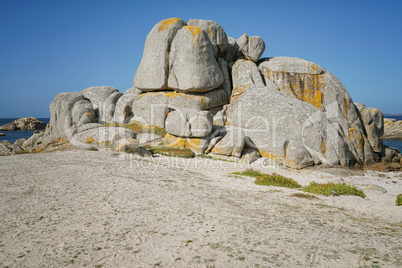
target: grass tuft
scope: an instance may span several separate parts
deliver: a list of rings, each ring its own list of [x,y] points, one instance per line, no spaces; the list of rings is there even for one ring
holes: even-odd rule
[[[302,193],[295,193],[290,196],[301,198],[308,199],[312,200],[310,199],[320,199],[318,198],[314,195]]]
[[[402,194],[399,194],[396,199],[396,206],[402,206]]]
[[[266,174],[256,170],[248,169],[248,170],[241,172],[235,172],[231,174],[240,175],[254,177],[257,179],[254,182],[255,184],[269,186],[269,185],[276,186],[291,188],[299,188],[302,186],[301,185],[297,183],[297,182],[290,178],[285,177],[275,173],[271,174]]]
[[[320,194],[329,196],[330,195],[355,195],[364,198],[365,196],[364,192],[360,190],[358,190],[354,187],[344,184],[340,183],[334,184],[336,183],[330,183],[320,184],[313,182],[311,182],[308,186],[303,188],[303,191],[311,193]]]

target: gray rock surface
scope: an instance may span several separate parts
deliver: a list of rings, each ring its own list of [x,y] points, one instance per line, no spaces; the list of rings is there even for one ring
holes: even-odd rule
[[[188,22],[188,26],[193,26],[201,28],[202,30],[206,32],[210,40],[215,47],[216,47],[218,55],[222,54],[227,48],[228,44],[228,38],[224,30],[220,25],[213,21],[209,20],[195,19],[193,19]]]
[[[218,63],[223,75],[224,79],[222,84],[221,87],[225,92],[227,94],[228,102],[229,103],[232,90],[231,79],[229,72],[229,67],[225,59],[224,59],[220,57],[218,59]]]
[[[96,128],[93,128],[76,134],[71,138],[70,143],[73,145],[83,149],[89,149],[93,147],[98,147],[104,145],[107,141],[111,144],[115,143],[120,140],[129,140],[136,139],[136,134],[134,131],[121,127],[100,127]]]
[[[134,86],[128,89],[124,92],[124,95],[133,94],[134,94],[138,95],[142,93],[143,92],[136,87]]]
[[[4,143],[0,143],[0,156],[5,156],[10,155],[12,151],[11,150],[11,149],[7,147]]]
[[[382,153],[383,147],[383,142],[379,137],[383,136],[384,132],[384,118],[382,113],[379,109],[366,107],[363,103],[354,103],[358,110],[364,126],[367,136],[369,142],[374,152]]]
[[[103,105],[103,113],[102,117],[100,121],[102,123],[108,123],[112,121],[115,112],[116,106],[116,104],[123,94],[119,92],[114,92],[106,99]]]
[[[116,88],[108,86],[93,86],[95,87],[91,87],[83,89],[80,93],[83,94],[85,98],[89,99],[92,104],[98,118],[101,120],[104,118],[104,114],[105,102],[109,96],[113,94],[114,93],[119,92]]]
[[[93,123],[98,122],[95,111],[90,101],[85,98],[83,94],[76,92],[70,92],[68,93],[61,93],[56,96],[49,107],[51,116],[46,132],[44,142],[49,142],[55,139],[61,138],[65,138],[69,139],[74,133],[75,130],[82,125],[88,123]]]
[[[125,94],[121,97],[118,99],[114,113],[114,118],[113,116],[112,122],[116,122],[122,124],[128,122],[133,116],[132,105],[135,99],[139,96],[138,91],[137,93]]]
[[[168,113],[169,109],[188,109],[198,111],[209,109],[227,104],[227,94],[221,89],[215,89],[215,90],[202,94],[187,94],[176,92],[163,91],[161,92],[148,92],[142,94],[135,99],[132,105],[132,111],[134,116],[132,120],[140,122],[144,124],[164,127],[167,113]]]
[[[17,140],[14,142],[14,144],[19,146],[22,147],[24,146],[22,145],[26,142],[24,141],[28,141],[24,138],[21,138]]]
[[[178,30],[187,24],[183,20],[176,18],[170,18],[159,22],[151,30],[146,39],[142,59],[134,77],[134,86],[143,91],[148,91],[166,89],[168,88],[169,60],[169,56],[172,41],[175,37]]]
[[[209,111],[205,111],[183,110],[175,110],[170,112],[166,119],[165,126],[167,132],[175,136],[180,137],[195,137],[202,138],[207,136],[211,133],[213,124],[213,118]]]
[[[242,154],[241,161],[246,164],[250,164],[254,162],[260,157],[260,153],[256,149],[244,148]]]
[[[257,62],[265,51],[265,43],[261,37],[257,36],[250,36],[252,37],[248,37],[248,41],[246,45],[242,47],[242,51],[246,59],[250,60],[254,62]]]
[[[168,133],[167,133],[163,139],[163,141],[164,145],[171,148],[182,149],[188,148],[196,154],[204,154],[204,153],[208,147],[210,141],[213,137],[210,133],[207,137],[201,138],[177,137]]]
[[[351,161],[352,156],[347,150],[348,147],[344,139],[329,122],[322,113],[311,106],[303,102],[286,95],[278,91],[277,87],[271,82],[265,87],[257,87],[253,86],[248,88],[238,97],[232,99],[232,103],[228,106],[227,115],[227,125],[231,125],[242,128],[253,147],[251,148],[257,148],[262,156],[279,161],[285,161],[285,164],[293,168],[298,168],[312,164],[310,163],[312,158],[316,164],[336,165],[340,163],[346,165]]]
[[[42,143],[45,136],[45,132],[38,132],[40,133],[35,133],[27,140],[23,143],[21,147],[26,148],[33,147]]]
[[[312,74],[321,74],[324,70],[322,67],[312,62],[303,59],[292,57],[275,57],[271,58],[267,58],[261,59],[261,62],[259,63],[259,67],[264,74],[269,71],[273,72],[284,73],[289,73]]]
[[[238,92],[240,88],[246,89],[251,86],[256,86],[260,87],[265,86],[262,76],[259,69],[255,63],[248,60],[240,59],[233,65],[232,70],[233,89],[232,96],[234,91]]]
[[[217,154],[232,156],[241,157],[242,152],[245,144],[245,136],[244,132],[242,128],[234,127],[227,127],[226,130],[227,130],[227,134],[215,145],[211,151],[212,153]]]
[[[190,92],[206,92],[216,88],[220,87],[224,79],[223,75],[216,60],[215,48],[205,32],[198,27],[190,26],[185,26],[178,31],[172,43],[171,50],[169,58],[170,70],[168,81],[168,87],[177,91]]]
[[[265,80],[266,85],[270,81],[276,85],[278,90],[285,94],[307,103],[316,109],[316,113],[320,110],[343,139],[348,143],[344,151],[353,154],[352,160],[360,165],[369,164],[374,161],[374,154],[358,111],[345,87],[342,84],[334,75],[315,64],[301,59],[295,58],[280,57],[279,59],[273,58],[260,61],[259,65]],[[344,159],[341,155],[339,159]],[[344,145],[337,145],[342,147]]]

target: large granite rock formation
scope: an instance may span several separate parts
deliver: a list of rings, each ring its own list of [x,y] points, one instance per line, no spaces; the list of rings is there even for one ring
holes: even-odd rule
[[[56,96],[50,107],[51,117],[44,141],[64,137],[77,146],[88,147],[90,143],[107,140],[99,137],[114,135],[113,142],[116,150],[135,150],[140,146],[130,131],[116,135],[116,129],[103,127],[108,122],[132,123],[163,128],[168,132],[163,139],[165,146],[173,148],[188,148],[197,154],[210,153],[250,163],[261,156],[291,168],[298,169],[314,165],[355,167],[382,161],[397,161],[401,158],[398,151],[385,147],[379,137],[385,132],[382,111],[353,102],[347,90],[335,76],[317,64],[298,58],[282,57],[260,58],[265,50],[265,41],[260,37],[243,35],[237,39],[228,37],[222,27],[215,22],[206,20],[192,20],[187,23],[180,19],[165,19],[155,25],[147,37],[141,62],[134,76],[134,86],[122,94],[112,87],[94,87],[83,90],[79,93],[63,93]],[[32,144],[36,138],[32,138],[25,143]]]

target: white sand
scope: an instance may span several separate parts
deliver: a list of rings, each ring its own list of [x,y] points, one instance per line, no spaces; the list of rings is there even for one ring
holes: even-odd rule
[[[395,207],[396,194],[402,193],[402,173],[388,173],[384,175],[374,172],[344,177],[321,171],[308,171],[298,172],[259,166],[255,164],[254,168],[267,173],[276,172],[292,178],[305,186],[310,182],[344,181],[363,189],[370,183],[384,187],[388,193],[365,190],[367,197],[348,196],[330,197],[321,196],[316,200],[300,199],[289,195],[301,191],[285,188],[254,185],[252,178],[227,175],[231,172],[248,169],[248,165],[200,158],[188,160],[170,157],[123,159],[122,155],[107,151],[70,151],[0,157],[0,267],[85,267],[300,267],[402,267],[402,207]]]

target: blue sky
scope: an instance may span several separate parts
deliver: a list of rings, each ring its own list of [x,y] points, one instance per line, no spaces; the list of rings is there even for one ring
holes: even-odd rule
[[[384,113],[402,113],[402,1],[277,1],[190,1],[44,1],[0,0],[0,92],[0,117],[21,117],[26,116],[49,117],[49,104],[58,93],[80,90],[87,87],[101,85],[114,86],[123,92],[132,86],[132,79],[140,61],[146,36],[157,21],[178,16],[186,21],[197,18],[214,20],[224,28],[228,36],[237,38],[244,33],[261,36],[266,44],[265,57],[280,56],[298,57],[315,62],[334,74],[342,81],[355,102],[364,102],[367,106],[380,108]]]

